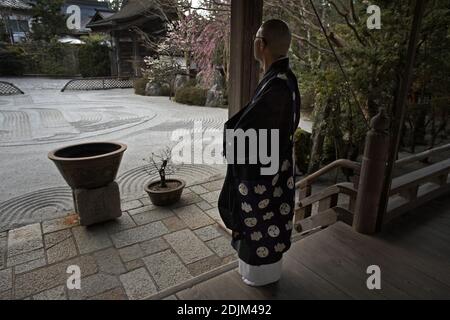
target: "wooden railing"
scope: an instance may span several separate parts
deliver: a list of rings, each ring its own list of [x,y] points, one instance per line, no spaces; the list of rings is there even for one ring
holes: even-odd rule
[[[387,224],[395,218],[442,195],[450,192],[450,183],[449,179],[450,169],[450,159],[446,159],[414,171],[393,179],[391,187],[388,209],[382,223]],[[426,159],[433,155],[440,154],[446,151],[450,150],[450,143],[400,160],[396,162],[396,166],[408,164]]]
[[[343,221],[351,225],[353,220],[353,214],[357,193],[357,188],[360,170],[360,164],[346,159],[339,159],[303,179],[296,183],[296,187],[298,196],[296,206],[294,222],[295,228],[299,233],[304,234],[329,226],[339,220]],[[312,184],[326,174],[334,170],[343,168],[350,169],[353,173],[353,183],[340,183],[327,188],[317,193],[312,194]],[[347,195],[350,199],[348,209],[338,207],[339,195]],[[318,210],[312,215],[312,208],[318,202]]]
[[[355,205],[358,193],[358,186],[361,167],[359,163],[343,159],[339,159],[296,183],[297,197],[294,223],[296,231],[302,234],[308,234],[328,226],[338,221],[343,221],[348,224],[352,224],[355,211]],[[383,224],[388,223],[398,216],[450,191],[450,158],[395,178],[392,182],[388,208],[383,220]],[[321,177],[335,169],[349,168],[353,173],[353,182],[340,183],[329,187],[316,193],[312,194],[312,185]],[[450,150],[450,143],[433,149],[398,160],[396,166],[409,164],[426,159]],[[346,195],[349,199],[349,204],[346,209],[338,205],[340,195]],[[317,206],[317,211],[313,213],[313,206]]]
[[[431,157],[437,154],[441,154],[441,153],[450,151],[450,143],[448,144],[431,149],[425,151],[421,153],[406,157],[396,161],[395,166],[400,166],[412,163],[426,159]]]

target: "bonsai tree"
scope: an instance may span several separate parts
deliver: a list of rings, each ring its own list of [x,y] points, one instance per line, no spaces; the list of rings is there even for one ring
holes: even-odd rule
[[[145,169],[150,176],[154,176],[154,168],[158,173],[161,179],[158,181],[154,181],[147,184],[144,188],[145,192],[149,195],[151,201],[154,205],[161,206],[166,206],[171,205],[179,201],[186,183],[180,179],[167,179],[167,176],[174,173],[172,166],[172,148],[167,147],[158,154],[153,153],[149,159],[143,159],[151,165],[145,167]]]
[[[159,188],[168,188],[166,178],[169,175],[173,175],[175,171],[173,170],[171,158],[172,152],[172,148],[167,147],[158,154],[153,153],[148,159],[143,159],[151,165],[144,168],[150,176],[154,173],[153,168],[157,171],[160,177],[160,181]]]

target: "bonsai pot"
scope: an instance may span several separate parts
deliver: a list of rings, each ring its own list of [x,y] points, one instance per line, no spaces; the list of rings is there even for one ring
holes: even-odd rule
[[[123,155],[127,148],[125,144],[109,142],[98,142],[94,143],[87,143],[69,146],[50,152],[48,158],[54,162],[62,176],[72,189],[94,189],[106,186],[115,180]]]
[[[160,187],[161,181],[155,181],[151,182],[145,186],[145,190],[149,196],[152,203],[157,206],[168,206],[174,204],[180,200],[183,190],[186,184],[183,180],[177,179],[166,179],[167,188]]]

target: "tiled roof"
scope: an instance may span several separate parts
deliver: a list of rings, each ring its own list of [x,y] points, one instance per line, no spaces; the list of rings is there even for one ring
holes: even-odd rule
[[[137,17],[148,16],[149,18],[155,15],[155,11],[157,11],[158,6],[154,0],[127,0],[120,11],[105,19],[89,24],[89,27],[102,26],[111,24],[114,22],[128,21],[136,18]],[[167,15],[175,17],[176,15],[176,8],[173,4],[173,0],[166,0],[161,2],[163,5],[163,9]]]
[[[26,10],[33,8],[28,4],[21,0],[0,0],[0,7],[5,8],[15,9]]]

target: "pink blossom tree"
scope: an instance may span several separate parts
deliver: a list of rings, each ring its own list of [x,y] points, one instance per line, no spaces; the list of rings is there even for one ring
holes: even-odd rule
[[[181,7],[185,9],[180,12],[178,21],[174,22],[170,27],[167,37],[159,47],[159,52],[166,55],[178,55],[183,54],[185,59],[188,72],[194,62],[198,71],[202,71],[203,81],[202,85],[209,86],[214,77],[215,65],[222,65],[226,75],[228,75],[229,61],[230,15],[230,0],[214,0],[212,1],[201,1],[198,7],[193,7],[190,2],[182,1]]]

